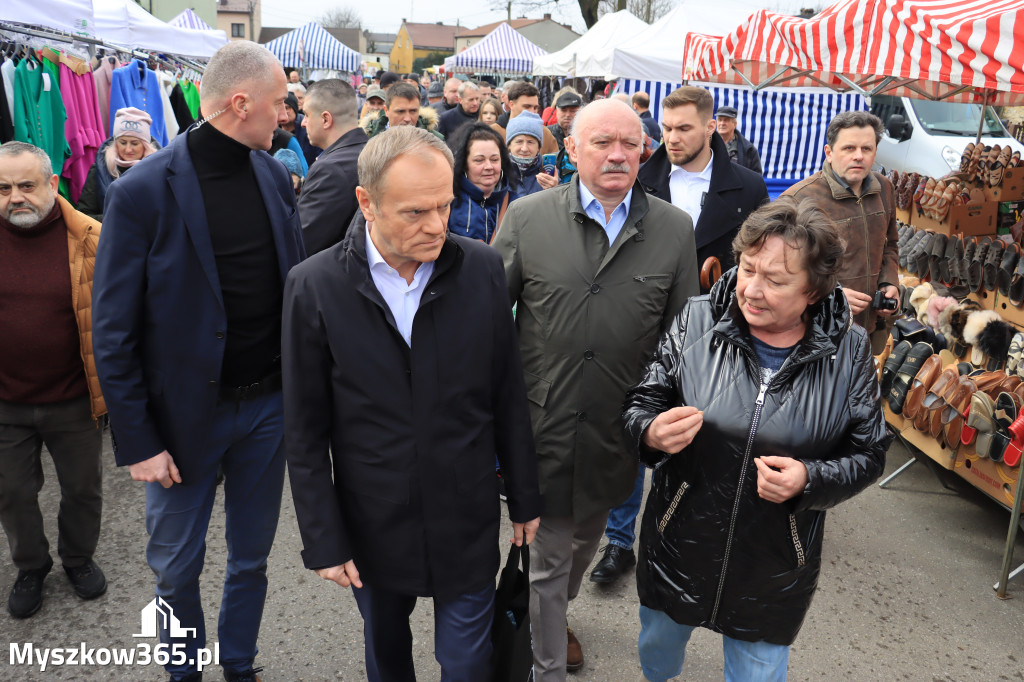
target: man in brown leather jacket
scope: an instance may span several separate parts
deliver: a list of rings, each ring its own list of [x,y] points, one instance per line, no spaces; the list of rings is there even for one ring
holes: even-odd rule
[[[879,289],[890,299],[898,298],[898,254],[894,191],[889,179],[871,170],[883,129],[880,119],[865,111],[843,112],[832,119],[826,132],[825,159],[822,170],[789,188],[784,193],[800,200],[809,199],[832,218],[846,241],[846,255],[838,275],[856,321],[870,333],[873,354],[881,352],[889,332],[888,318],[895,312],[872,307],[872,298]]]

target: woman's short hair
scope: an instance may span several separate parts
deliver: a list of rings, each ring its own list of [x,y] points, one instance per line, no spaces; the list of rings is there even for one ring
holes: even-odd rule
[[[739,264],[742,253],[759,251],[769,237],[776,236],[782,238],[787,245],[797,251],[801,257],[801,264],[808,277],[808,292],[815,302],[826,297],[837,285],[840,262],[845,252],[845,243],[834,224],[827,214],[808,200],[798,201],[792,197],[782,196],[775,201],[763,206],[748,216],[732,243],[735,260]]]
[[[472,143],[476,141],[492,141],[496,143],[501,159],[501,166],[503,177],[506,181],[512,182],[512,162],[502,135],[486,124],[478,121],[467,123],[460,127],[453,137],[452,143],[454,151],[454,177],[453,190],[458,204],[463,193],[460,180],[462,176],[466,175],[469,152]]]

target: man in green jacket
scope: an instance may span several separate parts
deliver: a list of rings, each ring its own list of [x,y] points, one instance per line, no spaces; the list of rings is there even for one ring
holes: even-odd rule
[[[694,231],[690,217],[669,203],[647,195],[636,181],[642,147],[642,124],[634,112],[620,100],[603,100],[584,107],[575,120],[565,149],[579,171],[570,183],[510,203],[494,244],[503,257],[512,303],[517,304],[517,324],[545,507],[531,557],[531,621],[537,682],[563,681],[567,671],[582,668],[582,648],[566,625],[567,602],[578,594],[584,573],[596,553],[609,510],[631,495],[638,468],[623,439],[620,415],[624,394],[638,379],[660,335],[690,295],[699,293]]]

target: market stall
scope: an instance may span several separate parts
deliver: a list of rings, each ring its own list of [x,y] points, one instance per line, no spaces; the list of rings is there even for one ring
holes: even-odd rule
[[[604,16],[582,36],[559,51],[534,58],[533,76],[566,76],[603,78],[608,75],[608,65],[602,57],[606,48],[629,38],[646,29],[648,25],[624,9]]]
[[[481,40],[464,51],[445,59],[444,66],[447,73],[470,73],[506,76],[520,76],[532,73],[534,59],[547,54],[547,52],[510,27],[507,23],[501,23]]]
[[[169,25],[181,28],[196,30],[215,30],[209,25],[190,8],[187,8],[167,22]]]
[[[95,36],[106,41],[130,47],[138,47],[153,51],[193,57],[210,58],[218,48],[228,43],[225,31],[187,29],[169,25],[153,16],[131,0],[92,0],[96,22]]]
[[[344,72],[357,72],[362,60],[361,55],[336,39],[319,24],[315,22],[309,22],[303,26],[266,43],[265,47],[277,56],[285,67],[309,70],[318,69],[328,69]]]
[[[1024,168],[1008,139],[1005,144],[969,143],[962,153],[956,171],[937,179],[899,171],[891,172],[899,227],[903,319],[893,328],[894,346],[878,357],[887,421],[923,458],[957,474],[1012,512],[996,594],[1005,597],[1008,580],[1024,568],[1010,569],[1024,491],[1019,479],[1024,442],[1024,260],[1021,246],[1024,204]],[[979,138],[986,104],[1024,104],[1024,0],[949,3],[938,0],[896,1],[844,0],[806,21],[761,10],[723,38],[689,34],[685,39],[684,77],[753,87],[821,85],[842,92],[962,103],[979,111]],[[943,373],[920,371],[926,359]],[[880,484],[886,486],[910,463]],[[912,362],[909,350],[917,347],[919,353]]]

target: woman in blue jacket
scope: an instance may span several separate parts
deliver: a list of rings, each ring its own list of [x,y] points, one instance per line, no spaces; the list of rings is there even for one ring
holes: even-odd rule
[[[454,199],[448,221],[448,229],[453,234],[480,240],[488,243],[492,241],[507,205],[517,197],[510,187],[510,179],[513,175],[512,163],[503,139],[500,134],[485,124],[477,122],[464,125],[460,130],[454,145]]]

